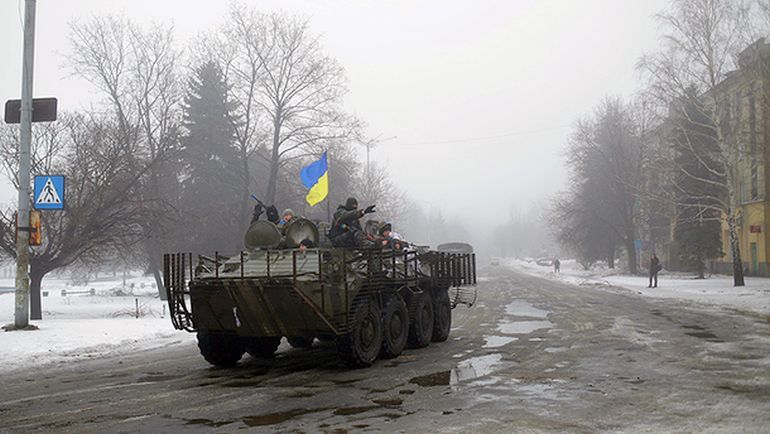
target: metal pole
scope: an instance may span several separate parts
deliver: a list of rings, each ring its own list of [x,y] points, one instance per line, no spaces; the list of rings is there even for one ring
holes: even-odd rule
[[[327,181],[328,191],[326,199],[327,215],[327,219],[331,225],[332,224],[331,211],[331,189],[332,185],[331,180],[331,166],[330,149],[327,148]]]
[[[20,118],[20,146],[19,153],[20,157],[18,179],[19,185],[18,210],[17,264],[15,306],[15,328],[20,329],[27,327],[29,323],[29,276],[28,272],[29,258],[29,205],[31,128],[32,116],[33,81],[34,42],[36,0],[25,0],[25,9],[22,76],[22,88]]]

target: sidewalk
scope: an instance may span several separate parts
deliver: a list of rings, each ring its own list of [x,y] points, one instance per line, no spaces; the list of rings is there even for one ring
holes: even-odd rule
[[[574,260],[561,260],[561,273],[554,273],[552,266],[542,266],[523,260],[509,259],[504,263],[510,267],[529,274],[579,286],[606,287],[622,288],[642,296],[658,298],[671,298],[690,301],[703,304],[753,312],[763,315],[770,315],[770,278],[745,277],[745,287],[734,287],[732,277],[723,275],[712,275],[703,280],[687,274],[662,272],[659,276],[658,288],[646,288],[649,282],[646,275],[637,276],[621,275],[617,269],[609,269],[599,265],[589,270],[585,270]]]
[[[127,280],[124,288],[122,278],[104,279],[79,285],[60,279],[43,279],[43,291],[48,291],[48,296],[42,298],[43,320],[29,321],[40,330],[6,332],[0,329],[0,346],[4,351],[0,352],[0,373],[47,364],[67,364],[107,355],[124,354],[172,345],[182,342],[194,342],[195,335],[174,329],[169,318],[166,303],[158,298],[153,278],[138,275]],[[14,292],[0,293],[0,326],[14,323]],[[13,280],[0,278],[0,287],[13,285]],[[92,287],[95,295],[90,294]]]

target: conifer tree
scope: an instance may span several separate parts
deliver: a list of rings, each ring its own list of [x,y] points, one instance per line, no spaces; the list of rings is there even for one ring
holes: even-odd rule
[[[183,214],[184,247],[197,252],[209,252],[215,250],[233,253],[241,248],[241,238],[239,217],[241,195],[239,173],[239,158],[234,142],[234,128],[232,123],[231,106],[228,100],[228,86],[218,65],[213,62],[207,62],[198,67],[190,80],[185,98],[184,119],[185,134],[182,138],[182,161],[183,165],[181,203]]]

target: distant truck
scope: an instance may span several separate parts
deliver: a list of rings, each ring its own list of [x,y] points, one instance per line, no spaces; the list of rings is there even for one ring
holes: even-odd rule
[[[476,264],[472,246],[462,243],[445,244],[435,251],[424,247],[414,247],[404,250],[372,248],[335,248],[319,233],[317,224],[298,218],[288,229],[284,238],[273,223],[261,220],[254,222],[246,234],[246,251],[228,257],[215,253],[212,257],[182,253],[164,254],[164,280],[172,321],[175,328],[197,333],[199,351],[209,363],[219,366],[234,366],[246,352],[255,357],[271,357],[284,336],[294,348],[310,347],[315,339],[335,341],[338,354],[350,367],[367,367],[378,358],[395,358],[408,346],[415,348],[446,340],[450,334],[452,309],[459,304],[473,305],[475,299]],[[318,248],[298,248],[304,239]]]

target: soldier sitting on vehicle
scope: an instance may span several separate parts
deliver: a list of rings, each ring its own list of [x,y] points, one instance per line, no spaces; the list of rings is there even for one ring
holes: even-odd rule
[[[400,234],[392,230],[392,225],[389,223],[384,223],[379,230],[380,239],[379,240],[381,244],[384,248],[392,248],[397,250],[401,250],[406,247],[407,242],[406,244],[403,240]]]
[[[278,224],[280,220],[278,214],[277,208],[273,205],[266,207],[260,200],[254,207],[253,215],[251,221],[252,224],[259,219],[262,214],[266,209],[266,216],[267,220],[275,224]]]
[[[358,210],[358,203],[355,198],[349,197],[344,205],[340,205],[334,214],[331,228],[328,236],[335,247],[364,247],[372,244],[367,238],[363,230],[359,221],[364,215],[375,212],[375,205],[371,205],[363,210]]]
[[[288,228],[290,223],[296,218],[293,209],[287,208],[282,212],[281,216],[282,216],[277,225],[283,235],[286,235],[286,231]]]

